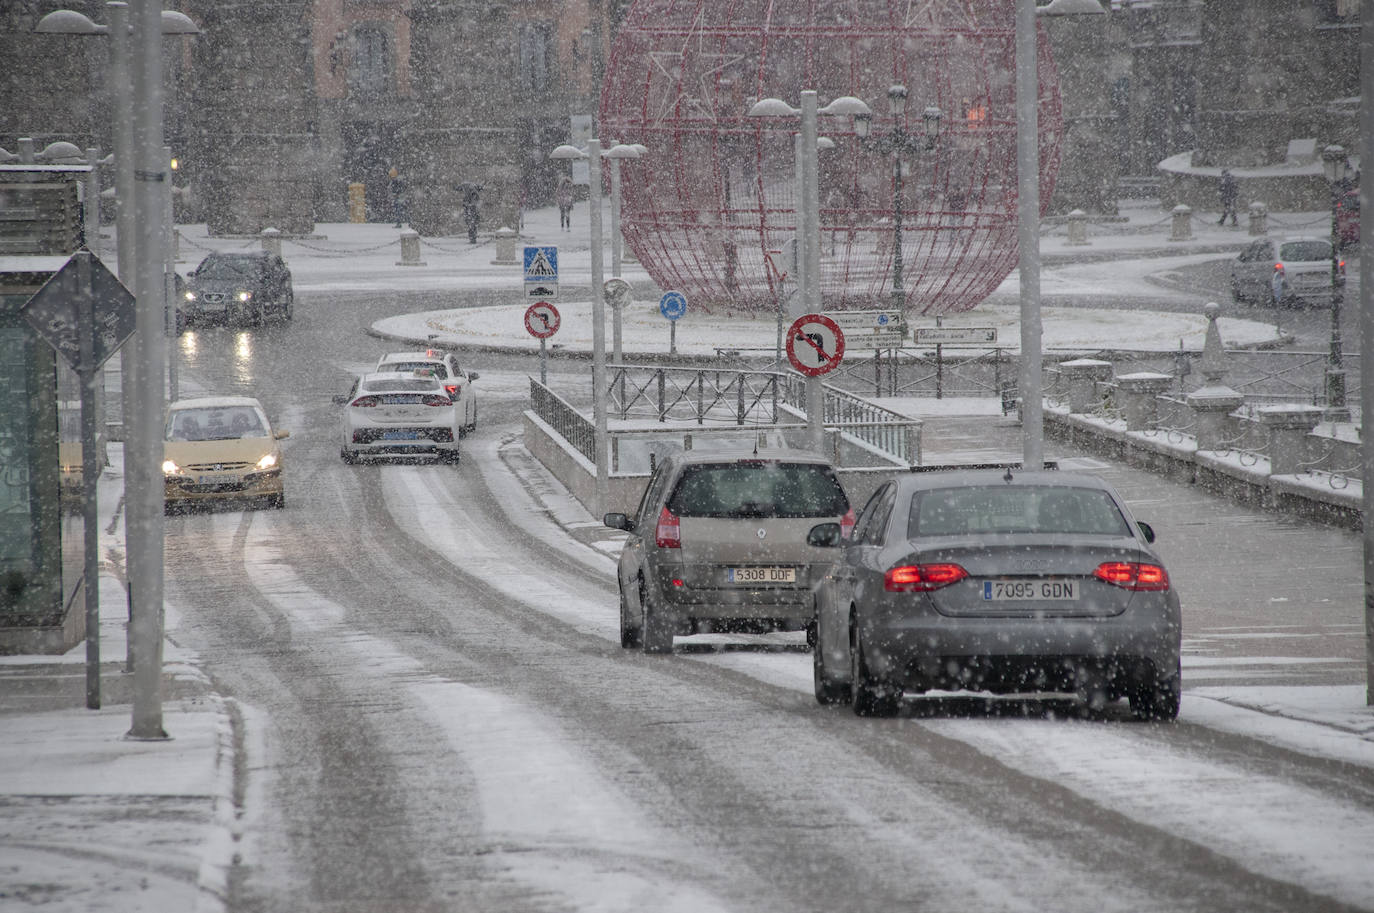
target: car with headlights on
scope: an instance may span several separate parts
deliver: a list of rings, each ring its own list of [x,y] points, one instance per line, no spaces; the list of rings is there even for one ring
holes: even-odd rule
[[[893,716],[905,694],[964,689],[999,694],[1074,693],[1094,710],[1126,697],[1136,718],[1168,720],[1177,717],[1180,699],[1181,611],[1179,597],[1153,544],[1154,529],[1136,519],[1111,485],[1094,475],[1055,470],[1025,471],[1015,468],[915,471],[887,481],[870,497],[848,536],[834,523],[818,524],[808,537],[812,546],[831,547],[834,565],[816,588],[817,641],[813,654],[814,691],[821,704],[850,703],[859,716]]]
[[[479,378],[478,372],[463,370],[454,352],[430,348],[424,351],[387,353],[380,357],[375,370],[380,372],[389,371],[430,371],[439,379],[448,395],[454,400],[461,418],[460,430],[464,435],[476,430],[477,420],[477,395],[472,383]]]
[[[177,513],[192,505],[209,502],[258,502],[274,508],[284,508],[283,457],[280,441],[290,436],[287,430],[274,430],[259,400],[243,396],[210,396],[175,400],[167,408],[164,430],[164,493],[166,512]]]
[[[294,298],[291,274],[281,256],[262,251],[211,252],[188,274],[185,289],[180,298],[179,326],[203,322],[234,323],[260,326],[269,318],[288,321],[293,317]]]
[[[743,451],[697,450],[668,455],[657,463],[634,514],[607,513],[602,520],[606,526],[628,532],[618,563],[621,645],[626,648],[640,646],[647,653],[671,653],[675,636],[716,631],[808,631],[814,615],[812,589],[832,560],[827,549],[807,544],[808,531],[821,521],[832,521],[838,528],[852,520],[849,501],[830,463],[809,451],[763,448]]]
[[[431,457],[449,463],[459,463],[462,419],[457,406],[435,374],[430,370],[372,372],[361,375],[354,382],[348,394],[335,397],[333,401],[343,406],[341,456],[345,463],[355,463],[362,459]]]
[[[1330,239],[1318,237],[1295,237],[1277,241],[1266,238],[1251,242],[1231,263],[1231,293],[1236,302],[1256,302],[1269,306],[1290,306],[1309,301],[1331,301],[1333,296],[1332,247]],[[1345,280],[1345,262],[1335,257],[1336,268],[1335,283],[1343,285]]]

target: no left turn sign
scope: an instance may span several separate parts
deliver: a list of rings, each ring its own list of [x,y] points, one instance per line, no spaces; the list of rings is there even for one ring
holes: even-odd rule
[[[845,348],[844,334],[836,322],[824,315],[812,313],[801,316],[794,321],[788,331],[786,341],[786,352],[791,365],[806,376],[819,376],[834,370],[841,362]]]
[[[524,316],[525,327],[532,336],[543,339],[553,336],[559,328],[561,319],[558,311],[551,303],[540,301],[529,306],[526,310]]]

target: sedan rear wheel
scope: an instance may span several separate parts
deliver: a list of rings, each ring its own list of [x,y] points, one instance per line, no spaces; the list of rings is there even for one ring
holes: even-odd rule
[[[892,685],[873,676],[869,671],[863,648],[862,640],[856,623],[851,636],[852,703],[855,714],[862,717],[891,717],[897,714],[900,704],[900,691]]]
[[[669,654],[673,651],[674,624],[670,618],[665,617],[665,612],[659,607],[654,605],[650,596],[648,587],[641,576],[639,583],[640,602],[642,614],[641,637],[643,651],[647,654]]]
[[[346,464],[352,465],[357,462],[357,458],[353,452],[346,448],[341,448],[340,454],[342,461]]]
[[[1138,720],[1167,722],[1177,719],[1181,701],[1181,668],[1176,668],[1172,678],[1165,680],[1155,679],[1144,682],[1136,686],[1129,695],[1129,702],[1133,716]]]

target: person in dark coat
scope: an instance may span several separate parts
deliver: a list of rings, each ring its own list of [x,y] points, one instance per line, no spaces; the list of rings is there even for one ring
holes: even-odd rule
[[[559,211],[561,230],[571,230],[571,214],[574,203],[574,194],[572,182],[567,176],[562,176],[559,181],[556,191],[556,200]]]
[[[397,167],[391,167],[388,173],[389,181],[388,185],[393,204],[393,215],[396,221],[394,227],[401,228],[408,220],[405,195],[406,191],[405,182],[400,176]]]
[[[467,229],[470,244],[476,244],[478,227],[480,220],[481,191],[483,187],[482,183],[464,182],[458,188],[463,195],[463,216]]]
[[[1229,214],[1232,226],[1237,226],[1236,204],[1238,193],[1238,188],[1236,180],[1228,169],[1222,168],[1219,192],[1222,210],[1218,225],[1224,224]]]

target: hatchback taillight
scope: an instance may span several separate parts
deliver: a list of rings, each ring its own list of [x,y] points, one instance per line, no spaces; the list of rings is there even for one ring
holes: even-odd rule
[[[656,524],[655,533],[655,545],[660,548],[681,548],[680,518],[664,507],[661,511]]]
[[[1098,566],[1092,574],[1097,578],[1112,585],[1135,591],[1167,591],[1170,585],[1167,573],[1163,567],[1154,564],[1131,562],[1107,562]]]
[[[380,404],[377,396],[361,396],[354,400],[350,405],[354,407],[362,408],[375,407]]]
[[[899,566],[888,569],[884,576],[884,589],[889,592],[929,592],[959,582],[969,576],[966,570],[957,564],[949,563],[928,564]]]

